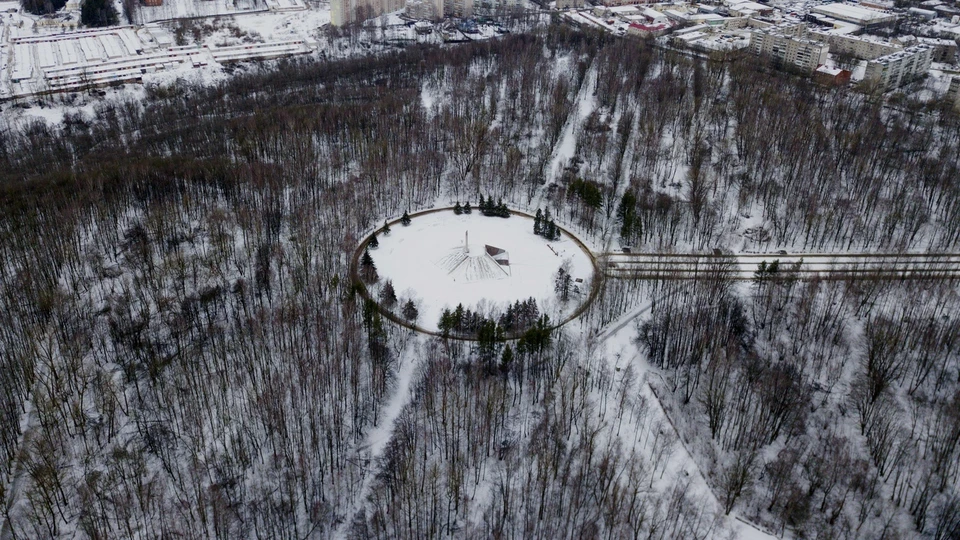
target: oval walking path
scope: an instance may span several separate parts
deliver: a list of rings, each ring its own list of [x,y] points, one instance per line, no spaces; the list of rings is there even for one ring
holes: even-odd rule
[[[444,336],[441,332],[425,328],[414,323],[383,307],[370,293],[366,285],[359,277],[359,262],[374,233],[370,233],[362,240],[352,256],[350,267],[350,276],[353,283],[357,285],[360,292],[365,299],[374,302],[381,316],[401,326],[423,334],[460,341],[476,341],[476,337],[452,335]],[[558,226],[562,234],[571,239],[588,257],[593,268],[593,276],[588,296],[575,310],[562,320],[547,327],[552,331],[576,319],[582,315],[599,294],[605,276],[601,271],[595,254],[577,237],[562,227]],[[409,214],[411,221],[419,216],[443,212],[453,212],[453,207],[444,207],[425,210]],[[536,217],[528,213],[510,209],[510,214],[531,219]],[[523,334],[511,335],[506,336],[506,341],[514,341],[521,338]],[[386,221],[392,227],[400,224],[401,218]],[[378,227],[375,232],[379,232],[383,227]]]

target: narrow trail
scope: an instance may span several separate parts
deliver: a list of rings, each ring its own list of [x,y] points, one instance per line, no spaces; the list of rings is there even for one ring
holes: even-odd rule
[[[550,159],[544,170],[544,184],[538,188],[530,204],[530,208],[541,208],[548,191],[548,186],[558,178],[562,170],[564,162],[575,156],[576,150],[576,140],[579,128],[587,117],[592,113],[596,106],[594,95],[596,87],[596,65],[591,64],[578,91],[575,102],[565,124],[561,135],[552,150]]]
[[[422,340],[413,335],[400,357],[400,367],[397,374],[397,384],[391,397],[383,406],[378,424],[371,428],[361,449],[366,449],[367,459],[362,486],[344,520],[331,537],[337,540],[347,540],[354,517],[362,511],[373,481],[379,469],[381,457],[393,435],[397,418],[412,398],[411,388],[420,365]]]
[[[674,434],[679,445],[672,454],[689,465],[693,472],[693,479],[702,484],[718,512],[723,510],[720,500],[713,488],[709,483],[699,465],[664,406],[656,389],[648,380],[641,383],[640,391],[649,395],[656,408],[655,414],[661,416]],[[598,346],[606,347],[609,340],[623,332],[629,332],[628,326],[643,314],[649,312],[657,303],[653,300],[649,300],[628,311],[618,319],[609,323],[597,333],[596,342]],[[751,540],[771,540],[779,537],[732,512],[727,518],[731,528],[738,539]],[[654,373],[644,359],[640,357],[639,351],[635,351],[627,362],[640,362],[642,371],[648,374]]]

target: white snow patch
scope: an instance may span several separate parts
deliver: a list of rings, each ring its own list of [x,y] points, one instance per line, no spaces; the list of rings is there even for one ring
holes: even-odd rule
[[[590,258],[573,240],[565,236],[553,243],[533,234],[533,220],[515,215],[509,218],[486,217],[476,213],[457,216],[451,211],[415,217],[409,227],[394,226],[390,235],[379,235],[379,248],[371,252],[382,282],[391,278],[396,290],[404,295],[421,298],[419,324],[426,329],[436,329],[439,317],[445,307],[453,309],[459,302],[468,308],[492,309],[532,297],[536,299],[541,310],[555,320],[574,309],[578,303],[577,294],[564,306],[558,306],[554,289],[554,276],[563,262],[569,259],[571,277],[583,279],[578,285],[583,299],[588,293],[593,268]],[[508,251],[509,266],[500,267],[497,263],[470,266],[469,272],[451,271],[440,262],[452,252],[462,252],[465,232],[469,232],[472,255],[479,259],[486,257],[485,246],[492,246]],[[495,279],[483,279],[490,268],[499,272]]]

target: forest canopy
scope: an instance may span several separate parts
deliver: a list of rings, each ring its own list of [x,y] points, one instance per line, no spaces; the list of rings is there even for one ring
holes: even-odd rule
[[[419,335],[388,322],[349,279],[350,260],[362,239],[388,219],[448,201],[497,201],[494,207],[537,209],[595,246],[628,245],[649,251],[956,252],[960,243],[960,120],[946,109],[890,106],[857,93],[821,88],[746,58],[717,63],[562,26],[452,47],[413,46],[393,53],[333,62],[303,59],[277,61],[207,86],[147,87],[145,100],[99,102],[93,115],[68,114],[58,126],[39,121],[0,129],[0,476],[10,483],[5,530],[17,537],[325,537],[337,532],[363,538],[449,536],[710,538],[721,534],[737,514],[767,531],[812,538],[953,537],[960,533],[960,324],[960,292],[953,281],[799,280],[782,268],[775,279],[733,283],[717,264],[695,283],[609,279],[581,320],[549,335],[534,332],[523,346],[501,342],[496,332],[484,345]],[[381,295],[409,321],[418,318],[416,296],[392,288]],[[546,306],[525,309],[518,303],[493,330],[522,316],[547,327]],[[615,354],[603,340],[630,313],[639,316]],[[575,155],[551,169],[557,147],[572,141]],[[673,468],[674,455],[688,455],[697,467]],[[387,287],[370,271],[370,287]],[[394,394],[409,398],[392,410]]]

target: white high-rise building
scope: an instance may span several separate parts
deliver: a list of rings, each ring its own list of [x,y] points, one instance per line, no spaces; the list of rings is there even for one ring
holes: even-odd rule
[[[472,16],[474,11],[474,0],[443,0],[443,8],[445,16],[466,17]]]
[[[870,60],[902,50],[901,46],[879,38],[873,38],[869,36],[856,36],[837,34],[820,30],[812,30],[807,33],[807,37],[814,40],[823,41],[829,44],[831,52],[835,55],[840,54],[848,55],[858,59]]]
[[[506,12],[515,11],[518,6],[517,0],[473,0],[473,13],[480,15],[497,15]]]
[[[869,85],[873,85],[873,89],[879,92],[886,92],[904,85],[920,77],[928,72],[932,62],[933,48],[924,44],[906,48],[901,51],[874,59],[867,63],[863,81]]]
[[[405,5],[405,0],[331,0],[331,25],[336,26],[342,26],[374,18],[386,13],[403,9]]]
[[[408,16],[414,19],[427,20],[439,20],[444,18],[444,4],[443,0],[408,0],[405,11]]]
[[[767,29],[757,30],[751,33],[750,47],[754,54],[768,57],[787,66],[811,73],[826,61],[830,45],[787,33],[775,26]]]

